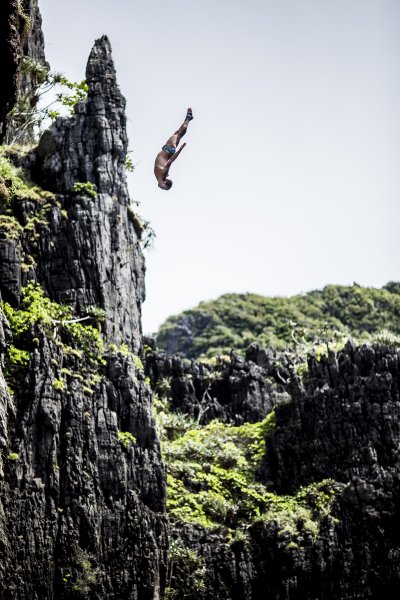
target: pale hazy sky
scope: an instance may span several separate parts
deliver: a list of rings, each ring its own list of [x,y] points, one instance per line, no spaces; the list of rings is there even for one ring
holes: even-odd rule
[[[140,203],[139,213],[152,224],[157,234],[154,249],[147,253],[147,299],[143,307],[144,331],[154,331],[167,316],[228,292],[252,292],[267,295],[287,295],[322,287],[329,283],[379,286],[400,278],[399,205],[400,120],[399,115],[400,2],[396,0],[168,0],[39,0],[43,16],[47,57],[53,69],[64,72],[70,79],[83,79],[87,57],[94,40],[106,32],[111,41],[120,87],[127,100],[128,130],[136,171],[130,178],[131,197]],[[168,193],[159,189],[153,175],[154,157],[183,119],[188,105],[193,105],[195,120],[190,124],[186,147],[170,171],[175,186]]]

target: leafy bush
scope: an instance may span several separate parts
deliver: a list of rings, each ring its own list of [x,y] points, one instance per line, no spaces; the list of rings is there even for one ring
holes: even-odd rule
[[[5,154],[7,148],[3,147],[0,156],[0,200],[4,207],[12,198],[17,197],[23,199],[27,199],[38,202],[42,199],[48,199],[51,194],[32,182],[22,168],[15,167],[11,160]]]
[[[266,453],[266,438],[273,433],[275,425],[275,413],[271,413],[261,422],[233,426],[216,420],[202,427],[184,415],[169,413],[167,400],[156,399],[156,420],[162,443],[163,456],[167,464],[167,509],[171,519],[200,525],[207,528],[223,527],[232,531],[238,531],[257,520],[274,523],[281,537],[291,541],[309,536],[314,539],[318,536],[321,520],[330,516],[336,493],[342,488],[332,480],[326,480],[301,488],[294,496],[280,496],[269,491],[265,485],[258,480],[257,473]]]
[[[96,198],[97,194],[96,185],[90,182],[86,182],[82,183],[76,183],[72,186],[71,191],[73,193],[84,195],[86,195],[92,198]]]
[[[50,71],[46,66],[30,57],[23,57],[21,63],[21,71],[31,83],[30,89],[20,94],[8,117],[11,123],[6,139],[6,144],[14,144],[25,140],[28,134],[38,136],[51,122],[61,115],[62,108],[67,108],[69,112],[73,113],[75,104],[86,98],[88,87],[86,81],[76,82],[69,81],[63,74]],[[51,90],[54,94],[49,98]]]
[[[200,594],[206,590],[205,581],[205,569],[204,558],[199,555],[195,550],[185,547],[180,540],[173,540],[171,544],[169,555],[167,578],[167,586],[165,592],[165,600],[179,600],[192,597],[195,598]]]
[[[65,389],[65,384],[64,380],[58,379],[54,379],[53,384],[52,383],[54,390],[59,391],[64,391]]]
[[[9,363],[16,366],[21,367],[25,367],[29,364],[30,355],[29,351],[18,349],[14,345],[10,345],[7,352]]]
[[[260,520],[268,523],[274,522],[277,526],[280,537],[292,540],[298,536],[308,535],[315,539],[318,537],[321,520],[331,516],[334,502],[336,495],[342,491],[345,486],[330,479],[326,479],[316,483],[311,484],[302,488],[293,496],[285,496],[271,495],[265,509],[260,517]]]
[[[23,4],[23,0],[17,0],[17,5],[18,15],[20,19],[21,43],[22,48],[28,37],[31,26],[31,19],[29,15],[25,11],[24,5]]]
[[[71,310],[52,301],[44,295],[43,291],[39,285],[30,282],[26,287],[21,290],[21,307],[17,310],[7,303],[3,303],[3,310],[9,322],[13,334],[17,339],[29,330],[30,326],[36,323],[39,323],[46,327],[52,326],[54,320],[66,319],[71,317]]]
[[[258,517],[265,505],[267,493],[263,485],[256,481],[256,470],[265,452],[265,439],[273,430],[276,416],[272,413],[261,422],[234,427],[215,420],[204,427],[197,426],[191,421],[187,420],[187,430],[179,437],[170,429],[171,420],[157,417],[158,426],[162,428],[161,433],[163,455],[167,463],[168,472],[167,481],[167,505],[170,516],[186,522],[197,523],[207,527],[222,525],[233,527]],[[183,428],[179,423],[179,432]],[[181,414],[180,419],[185,419]]]
[[[118,439],[122,445],[126,448],[128,447],[130,443],[131,443],[135,444],[137,441],[134,435],[131,433],[127,431],[123,432],[124,431],[118,431]]]
[[[13,336],[13,344],[9,348],[6,354],[6,371],[10,384],[14,385],[15,378],[28,363],[30,354],[29,349],[30,345],[37,345],[38,340],[29,342],[27,335],[32,325],[39,324],[47,335],[54,337],[55,330],[61,336],[76,347],[60,342],[66,355],[70,354],[79,357],[85,356],[89,363],[96,366],[103,363],[104,343],[100,333],[97,328],[74,321],[70,307],[64,306],[52,301],[45,296],[44,292],[38,284],[29,283],[26,287],[21,289],[21,303],[19,308],[15,308],[5,301],[2,306],[3,311],[9,322]],[[60,384],[55,382],[55,389],[63,389]]]
[[[90,325],[84,325],[80,323],[67,323],[65,327],[76,345],[85,355],[91,362],[103,362],[102,357],[104,350],[104,342],[98,329]]]
[[[85,550],[78,548],[74,556],[74,568],[70,571],[64,574],[62,579],[66,589],[73,592],[77,592],[83,597],[88,597],[97,580],[99,572],[99,568],[93,566],[92,558],[90,554]]]

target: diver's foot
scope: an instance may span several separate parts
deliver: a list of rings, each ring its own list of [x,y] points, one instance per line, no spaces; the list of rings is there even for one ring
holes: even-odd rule
[[[193,109],[189,108],[187,110],[186,118],[185,116],[185,121],[191,121],[193,119],[193,115],[192,110]]]

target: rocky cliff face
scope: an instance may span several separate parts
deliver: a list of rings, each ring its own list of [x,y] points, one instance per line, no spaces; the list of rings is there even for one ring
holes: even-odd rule
[[[17,0],[8,0],[1,3],[0,11],[0,55],[2,58],[2,88],[0,94],[0,140],[4,139],[5,131],[5,121],[7,113],[10,111],[16,99],[17,89],[17,75],[22,53],[21,34],[21,26]]]
[[[9,114],[17,99],[21,104],[21,111],[26,111],[35,106],[37,102],[36,92],[38,85],[37,77],[34,72],[23,68],[23,62],[32,62],[47,69],[48,65],[45,59],[43,34],[41,26],[42,22],[37,0],[4,0],[0,9],[0,55],[2,59],[2,89],[0,93],[0,142],[7,135],[8,139],[20,143],[31,141],[33,134],[33,127],[29,126],[22,131],[17,132],[15,116]]]
[[[125,173],[125,164],[128,143],[126,131],[125,100],[118,89],[109,40],[104,36],[93,48],[87,66],[86,77],[89,88],[87,101],[78,103],[75,108],[75,116],[71,119],[58,119],[55,125],[42,136],[38,149],[36,167],[37,177],[45,187],[64,196],[64,206],[68,213],[67,223],[63,223],[54,248],[48,247],[44,254],[46,262],[43,266],[43,276],[49,288],[56,290],[59,300],[73,304],[78,312],[91,305],[102,306],[106,310],[105,337],[117,343],[124,342],[137,352],[141,337],[141,304],[144,299],[144,263],[139,243],[140,225],[129,202]],[[71,193],[76,183],[93,183],[97,192],[96,202]]]
[[[59,118],[54,126],[42,136],[38,149],[19,159],[45,188],[55,193],[44,193],[38,200],[31,196],[15,197],[8,212],[16,221],[13,233],[3,237],[3,249],[0,258],[2,288],[4,299],[18,299],[20,286],[33,277],[38,279],[52,297],[59,302],[70,304],[79,316],[90,306],[102,307],[106,312],[104,331],[107,340],[118,344],[127,343],[131,349],[137,351],[141,342],[141,304],[144,299],[144,262],[140,247],[140,225],[129,203],[124,167],[127,149],[125,101],[117,85],[109,41],[104,37],[95,44],[88,62],[87,75],[89,90],[87,101],[77,104],[75,116],[71,118]],[[73,191],[76,183],[93,183],[97,192],[94,198],[86,193]],[[19,232],[18,225],[26,229]]]
[[[263,419],[278,404],[289,397],[277,376],[279,355],[271,351],[259,350],[256,345],[249,347],[246,359],[232,352],[230,359],[218,359],[215,364],[199,363],[185,360],[178,356],[169,356],[159,352],[146,352],[146,371],[150,378],[152,387],[156,390],[167,383],[170,391],[170,407],[173,412],[185,414],[203,424],[208,423],[214,419],[237,425],[247,422],[254,423]],[[248,357],[255,358],[255,353],[259,359],[259,365]]]
[[[1,461],[0,480],[0,599],[105,598],[160,599],[166,572],[167,528],[165,517],[165,473],[152,414],[152,395],[136,352],[141,348],[140,308],[144,295],[144,262],[140,247],[140,225],[129,204],[124,168],[127,146],[125,126],[125,102],[118,87],[108,39],[97,40],[87,63],[88,100],[77,105],[74,118],[61,119],[42,137],[39,147],[24,155],[11,148],[5,155],[24,167],[43,187],[14,185],[8,195],[3,191],[0,243],[0,285],[13,335],[4,316],[0,326],[0,346],[8,387],[1,371],[0,434]],[[74,183],[95,183],[96,195],[73,190]],[[36,281],[49,296],[47,301],[34,285]],[[86,317],[89,309],[100,318]]]
[[[212,530],[192,525],[175,523],[172,532],[173,539],[193,550],[203,561],[202,585],[195,597],[203,598],[263,600],[267,598],[286,599],[377,599],[382,595],[393,600],[397,598],[400,568],[398,512],[400,508],[400,462],[399,387],[400,381],[399,350],[377,345],[355,348],[349,343],[345,350],[321,360],[309,359],[309,372],[302,381],[293,373],[287,386],[288,400],[275,405],[276,429],[267,437],[267,451],[258,477],[281,497],[279,510],[268,511],[235,539],[219,528]],[[185,582],[189,590],[188,575],[177,562],[172,582],[177,587]],[[330,488],[331,499],[315,491],[319,481],[324,491]],[[307,490],[308,505],[301,496],[301,490]],[[317,518],[314,511],[325,504]],[[312,522],[306,505],[312,508]],[[176,598],[185,597],[176,591]]]

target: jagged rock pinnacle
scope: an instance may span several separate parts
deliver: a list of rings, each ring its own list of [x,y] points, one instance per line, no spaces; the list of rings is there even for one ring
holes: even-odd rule
[[[120,202],[127,203],[128,195],[125,177],[125,161],[128,142],[126,130],[125,100],[121,93],[116,81],[116,74],[111,52],[111,46],[108,37],[104,36],[96,41],[90,54],[86,70],[89,89],[87,100],[76,103],[74,116],[70,118],[59,118],[53,126],[42,135],[38,150],[38,176],[45,185],[56,192],[69,193],[75,183],[90,182],[95,184],[99,193],[107,193],[117,196]]]
[[[110,42],[107,36],[103,35],[102,37],[96,40],[89,56],[86,71],[86,79],[89,84],[93,82],[94,83],[98,81],[103,82],[107,81],[109,79],[116,81],[116,73],[114,63],[112,57],[112,51]]]
[[[60,201],[68,209],[69,221],[63,224],[64,231],[57,233],[57,241],[44,251],[44,277],[53,297],[73,305],[78,312],[91,305],[100,306],[106,310],[105,332],[107,340],[127,343],[131,348],[139,349],[141,342],[140,306],[144,296],[144,264],[138,238],[139,234],[129,203],[125,166],[128,141],[126,130],[125,101],[117,84],[110,42],[104,35],[94,43],[87,65],[88,96],[86,100],[76,103],[73,117],[57,119],[56,123],[42,135],[37,152],[36,177],[43,186],[59,194]],[[96,186],[97,195],[95,199],[73,192],[76,183],[90,183]],[[60,263],[64,267],[60,273]]]

